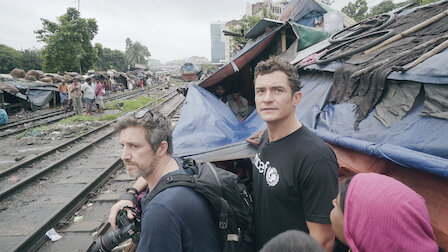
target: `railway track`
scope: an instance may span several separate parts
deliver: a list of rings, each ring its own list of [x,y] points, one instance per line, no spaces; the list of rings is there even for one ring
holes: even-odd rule
[[[40,154],[33,159],[24,161],[0,173],[0,218],[3,224],[0,228],[0,243],[5,251],[36,251],[48,239],[44,233],[54,227],[58,228],[70,222],[72,215],[79,210],[87,200],[98,192],[106,182],[111,181],[111,176],[122,168],[120,157],[121,148],[113,136],[113,130],[108,123],[64,144]],[[158,104],[153,103],[144,106],[153,108],[157,107],[162,113],[170,117],[176,114],[185,98],[174,90],[162,97],[163,101]],[[16,182],[11,182],[11,178],[17,178]],[[88,246],[79,251],[86,250]],[[88,245],[92,242],[90,238]]]
[[[74,112],[68,112],[66,115],[64,110],[56,110],[52,109],[47,113],[39,113],[34,115],[30,115],[17,120],[10,120],[7,124],[0,127],[0,138],[3,137],[19,133],[29,129],[55,122],[74,115]],[[119,93],[112,96],[108,96],[104,98],[104,103],[105,103],[121,99],[132,99],[138,96],[142,96],[142,91],[139,89],[129,92]],[[145,90],[143,93],[151,93],[163,87],[160,84],[159,86],[155,86]]]

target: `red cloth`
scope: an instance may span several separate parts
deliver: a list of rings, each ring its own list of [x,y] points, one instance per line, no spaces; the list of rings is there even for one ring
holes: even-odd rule
[[[432,229],[430,225],[430,218],[423,197],[402,183],[390,177],[375,173],[361,173],[354,176],[349,185],[345,201],[344,218],[344,235],[349,246],[353,252],[387,251],[391,252],[400,251],[414,252],[438,251],[438,247],[435,241],[435,237]]]
[[[103,96],[102,90],[102,86],[101,82],[97,82],[95,93],[96,96]]]

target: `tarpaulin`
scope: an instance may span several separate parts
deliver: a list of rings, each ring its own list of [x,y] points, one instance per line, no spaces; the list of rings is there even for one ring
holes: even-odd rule
[[[332,74],[313,73],[312,72],[301,75],[303,97],[302,101],[297,105],[296,114],[301,122],[329,143],[355,150],[380,158],[385,158],[403,166],[424,170],[448,178],[448,120],[421,116],[424,98],[422,95],[417,96],[414,106],[403,119],[387,128],[373,116],[375,109],[371,112],[367,118],[360,123],[359,130],[354,130],[352,126],[355,119],[354,105],[349,103],[330,105],[326,104],[333,82]],[[201,155],[226,146],[245,145],[245,139],[256,131],[266,128],[265,124],[255,111],[242,122],[238,121],[232,111],[223,103],[216,99],[216,97],[201,87],[191,85],[178,123],[174,132],[174,156],[193,156],[200,157]]]
[[[298,39],[298,44],[297,51],[302,50],[310,46],[320,42],[324,40],[332,34],[319,28],[309,27],[301,25],[295,23],[291,23],[292,28]]]
[[[295,0],[289,2],[285,7],[285,9],[279,18],[280,21],[284,21],[291,20],[294,22],[304,25],[313,27],[316,23],[316,19],[321,20],[323,16],[327,11],[315,1],[311,0]]]
[[[11,77],[7,76],[0,76],[0,82],[1,80],[4,87],[9,86],[13,87],[16,91],[10,93],[17,97],[30,103],[33,110],[40,109],[46,105],[53,97],[53,92],[59,92],[55,84],[38,81],[28,81],[21,79],[15,79]]]
[[[182,112],[173,134],[174,150],[176,156],[185,156],[205,152],[218,147],[243,141],[254,132],[261,128],[261,124],[265,127],[264,122],[254,112],[248,116],[244,123],[240,123],[230,108],[205,89],[195,85],[190,85],[186,99],[182,108]]]
[[[53,91],[47,90],[30,90],[28,96],[29,100],[32,105],[33,110],[40,109],[49,103],[49,102],[53,97]]]

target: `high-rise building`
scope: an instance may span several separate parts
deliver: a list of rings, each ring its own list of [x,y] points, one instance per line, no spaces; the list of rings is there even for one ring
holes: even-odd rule
[[[225,22],[221,22],[217,21],[219,22],[214,22],[210,24],[211,38],[211,62],[214,63],[220,63],[220,61],[224,61],[225,59],[225,39],[224,35],[222,31],[224,30]]]
[[[265,8],[277,18],[278,18],[284,9],[288,1],[284,0],[278,1],[279,2],[274,2],[271,0],[265,0],[262,2],[258,2],[253,4],[249,3],[246,3],[246,16],[252,16],[256,15],[261,16]]]

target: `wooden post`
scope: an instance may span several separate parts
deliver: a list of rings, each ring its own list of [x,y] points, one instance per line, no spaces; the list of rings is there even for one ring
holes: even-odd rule
[[[29,102],[31,110],[34,110],[31,100],[29,98],[29,88],[27,88],[26,95],[26,102]],[[22,109],[26,111],[27,107],[25,106],[26,107],[22,107]]]
[[[4,95],[3,91],[0,90],[0,94],[1,94],[0,98],[1,102],[1,107],[6,110],[5,108],[4,99]]]
[[[285,52],[286,50],[286,31],[283,29],[281,32],[281,46],[282,52]]]
[[[56,107],[56,91],[53,91],[53,97],[54,103],[53,101],[54,107],[55,109]]]

